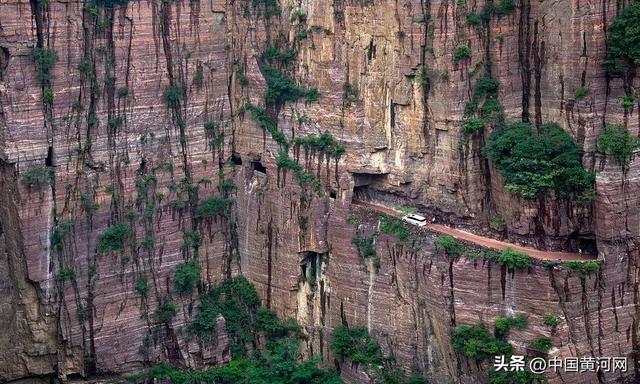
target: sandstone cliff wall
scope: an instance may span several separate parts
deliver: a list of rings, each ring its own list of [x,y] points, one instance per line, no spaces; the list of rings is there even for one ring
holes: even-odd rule
[[[616,102],[623,93],[620,80],[607,80],[601,65],[605,52],[605,30],[620,7],[617,2],[518,1],[514,14],[492,20],[483,32],[466,25],[466,13],[483,8],[482,2],[370,1],[353,0],[280,2],[281,14],[267,18],[260,1],[135,1],[111,9],[75,1],[11,1],[0,2],[0,157],[4,165],[2,194],[4,259],[26,266],[12,271],[7,291],[26,290],[21,302],[7,301],[21,327],[42,335],[24,338],[25,361],[17,362],[7,353],[0,362],[2,379],[11,380],[29,376],[126,372],[159,360],[195,367],[224,362],[226,352],[190,343],[183,326],[193,315],[198,296],[183,297],[174,292],[172,278],[177,264],[196,255],[186,234],[197,228],[203,236],[197,252],[207,285],[241,271],[255,283],[265,304],[282,316],[297,318],[309,335],[306,354],[320,354],[332,362],[328,346],[332,327],[341,323],[366,325],[406,370],[423,372],[434,382],[482,382],[485,374],[452,352],[449,333],[451,325],[484,321],[491,324],[496,316],[527,313],[533,326],[510,337],[521,351],[535,336],[550,335],[540,319],[548,313],[566,318],[553,337],[557,355],[631,355],[637,348],[637,264],[639,159],[635,159],[626,170],[595,154],[596,139],[606,123],[624,122],[633,134],[638,134],[637,106],[629,115]],[[460,120],[481,67],[488,62],[501,87],[499,97],[509,118],[561,124],[585,150],[584,165],[597,173],[597,198],[590,207],[577,207],[549,198],[537,203],[515,198],[503,189],[503,180],[480,153],[488,132],[462,145]],[[484,227],[494,215],[506,220],[509,237],[531,243],[576,246],[567,238],[596,241],[605,268],[583,280],[569,272],[550,272],[540,266],[511,275],[495,264],[460,260],[453,263],[435,256],[432,237],[410,246],[382,236],[376,245],[382,261],[379,269],[359,258],[351,241],[356,228],[346,220],[354,214],[365,227],[375,225],[376,218],[349,206],[360,179],[366,179],[366,193],[390,204],[419,206],[451,221]],[[296,49],[298,55],[286,70],[302,85],[319,89],[318,103],[291,102],[269,112],[287,139],[328,131],[347,146],[339,161],[293,147],[290,156],[316,175],[323,185],[319,193],[300,186],[293,173],[278,169],[275,159],[280,147],[242,108],[247,101],[262,106],[266,84],[258,64],[261,53],[274,43]],[[234,198],[231,218],[202,224],[193,219],[198,202],[214,195]],[[105,229],[124,222],[133,230],[122,251],[101,253],[95,250]],[[58,57],[47,80],[38,79],[32,48],[54,48]],[[41,165],[53,167],[52,183],[30,189],[19,178]],[[178,315],[170,326],[159,325],[153,312],[167,296],[178,304]],[[576,377],[549,377],[551,382],[614,382],[618,377],[587,374]],[[454,65],[451,52],[460,41],[472,47],[471,59]],[[312,263],[320,267],[315,285],[302,276]],[[150,293],[143,299],[135,285],[141,279],[149,283]],[[292,11],[299,8],[307,15],[305,23],[291,22]],[[53,228],[64,229],[61,243],[51,244]],[[589,87],[589,96],[576,101],[575,88]],[[217,187],[224,179],[238,187],[230,193]],[[53,91],[53,101],[42,101],[47,88]],[[59,322],[44,319],[41,313],[54,313]],[[345,96],[345,83],[358,90]]]

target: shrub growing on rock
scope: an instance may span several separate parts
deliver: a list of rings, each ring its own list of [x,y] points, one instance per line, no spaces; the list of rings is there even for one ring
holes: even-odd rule
[[[453,350],[464,355],[469,358],[479,362],[497,355],[509,355],[513,352],[510,344],[494,337],[488,329],[483,325],[477,324],[475,325],[460,325],[453,333],[452,338]]]
[[[130,228],[126,225],[122,223],[117,223],[107,228],[100,237],[99,239],[97,248],[100,253],[102,253],[114,251],[118,251],[124,249],[124,244],[126,239],[130,234]]]
[[[532,266],[532,261],[529,255],[521,252],[516,251],[511,248],[507,248],[498,255],[497,261],[502,264],[506,266],[510,270],[522,269],[526,269]]]
[[[174,281],[174,285],[176,290],[179,294],[184,295],[191,294],[199,283],[201,270],[200,265],[195,261],[189,261],[191,262],[186,262],[178,266],[175,273]]]
[[[582,168],[581,157],[582,153],[580,148],[569,134],[556,124],[550,123],[542,125],[536,134],[528,123],[513,123],[505,126],[492,132],[484,151],[486,157],[494,161],[498,170],[506,180],[505,188],[509,191],[525,198],[534,198],[540,196],[549,190],[554,190],[563,198],[567,198],[573,195],[586,196],[592,191],[595,178],[592,174]]]
[[[598,138],[598,146],[601,151],[615,159],[619,164],[623,165],[627,164],[635,150],[639,147],[639,142],[637,138],[631,135],[623,125],[613,124],[608,126],[600,135]]]
[[[632,62],[637,65],[640,65],[640,29],[638,26],[638,20],[640,20],[640,3],[633,2],[622,10],[610,27],[607,34],[609,52],[615,57],[622,57]]]

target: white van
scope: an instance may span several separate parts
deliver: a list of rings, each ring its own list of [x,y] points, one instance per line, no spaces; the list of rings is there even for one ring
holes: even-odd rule
[[[427,219],[423,216],[419,214],[415,213],[411,213],[402,217],[402,221],[406,222],[410,224],[415,225],[419,227],[425,227],[427,224]]]

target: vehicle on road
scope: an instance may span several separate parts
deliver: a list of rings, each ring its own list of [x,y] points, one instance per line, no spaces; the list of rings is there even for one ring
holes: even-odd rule
[[[416,213],[411,213],[402,217],[402,221],[406,222],[410,224],[415,225],[419,227],[424,227],[427,225],[427,221],[426,217]]]

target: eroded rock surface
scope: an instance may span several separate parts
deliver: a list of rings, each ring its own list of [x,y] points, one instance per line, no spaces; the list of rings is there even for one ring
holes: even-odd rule
[[[281,1],[279,14],[267,18],[261,1],[134,1],[111,8],[75,1],[6,1],[0,3],[0,160],[2,164],[0,242],[1,322],[14,331],[0,339],[0,345],[13,347],[0,354],[0,379],[15,380],[34,376],[131,372],[157,361],[168,361],[183,367],[205,367],[229,361],[224,336],[216,346],[202,347],[187,337],[185,325],[193,316],[199,295],[177,295],[172,282],[176,266],[197,254],[205,286],[242,272],[257,286],[264,304],[282,316],[298,319],[308,336],[305,354],[321,354],[330,365],[330,330],[338,324],[365,325],[404,369],[425,374],[433,382],[484,382],[487,372],[453,352],[449,336],[452,326],[482,321],[490,325],[497,316],[527,314],[530,326],[509,336],[517,351],[524,352],[529,342],[542,335],[552,336],[556,356],[633,356],[638,347],[637,243],[640,236],[640,161],[636,158],[625,168],[595,153],[596,139],[606,123],[625,123],[632,134],[638,135],[637,107],[628,114],[617,101],[624,93],[621,79],[607,79],[604,72],[605,31],[621,5],[615,2],[520,1],[512,14],[492,19],[483,33],[467,25],[466,13],[483,9],[480,3],[375,0]],[[481,153],[489,131],[464,141],[460,122],[477,77],[487,63],[500,85],[499,98],[509,118],[561,124],[585,151],[582,163],[597,174],[595,201],[586,207],[553,199],[523,200],[504,190],[504,180]],[[445,220],[486,230],[492,217],[503,218],[509,239],[544,246],[575,248],[596,243],[604,268],[582,279],[572,271],[550,271],[541,265],[512,274],[496,263],[463,259],[452,261],[436,255],[433,235],[407,245],[386,234],[375,242],[381,268],[359,257],[352,240],[359,227],[373,229],[378,216],[351,206],[352,197],[364,196],[392,206],[416,206]],[[245,103],[263,107],[266,82],[260,67],[260,56],[270,45],[295,49],[298,55],[282,69],[302,86],[318,88],[318,102],[289,102],[266,110],[288,140],[328,131],[347,148],[339,160],[292,144],[288,155],[322,182],[318,191],[300,185],[293,171],[278,168],[276,157],[282,147],[250,115]],[[229,218],[195,219],[199,203],[210,197],[226,197],[234,200]],[[99,240],[107,228],[121,222],[132,230],[120,250],[98,253]],[[616,382],[620,376],[585,374],[548,375],[549,382]],[[42,79],[32,57],[34,48],[57,52],[50,75]],[[159,324],[155,313],[160,301],[172,299],[179,311],[170,325]],[[44,166],[53,170],[53,180],[28,187],[24,181],[31,170]],[[463,41],[473,50],[470,59],[453,64],[452,52]],[[541,321],[549,313],[565,319],[553,333]],[[195,250],[188,234],[197,229],[203,237]],[[291,21],[291,13],[300,7],[307,21]],[[589,96],[576,100],[575,89],[586,84]],[[345,370],[345,376],[362,382],[362,372]],[[633,381],[638,368],[635,362],[623,376]],[[150,285],[145,297],[136,286],[141,279]],[[235,189],[218,188],[225,181],[234,183]],[[54,228],[61,236],[52,242]]]

